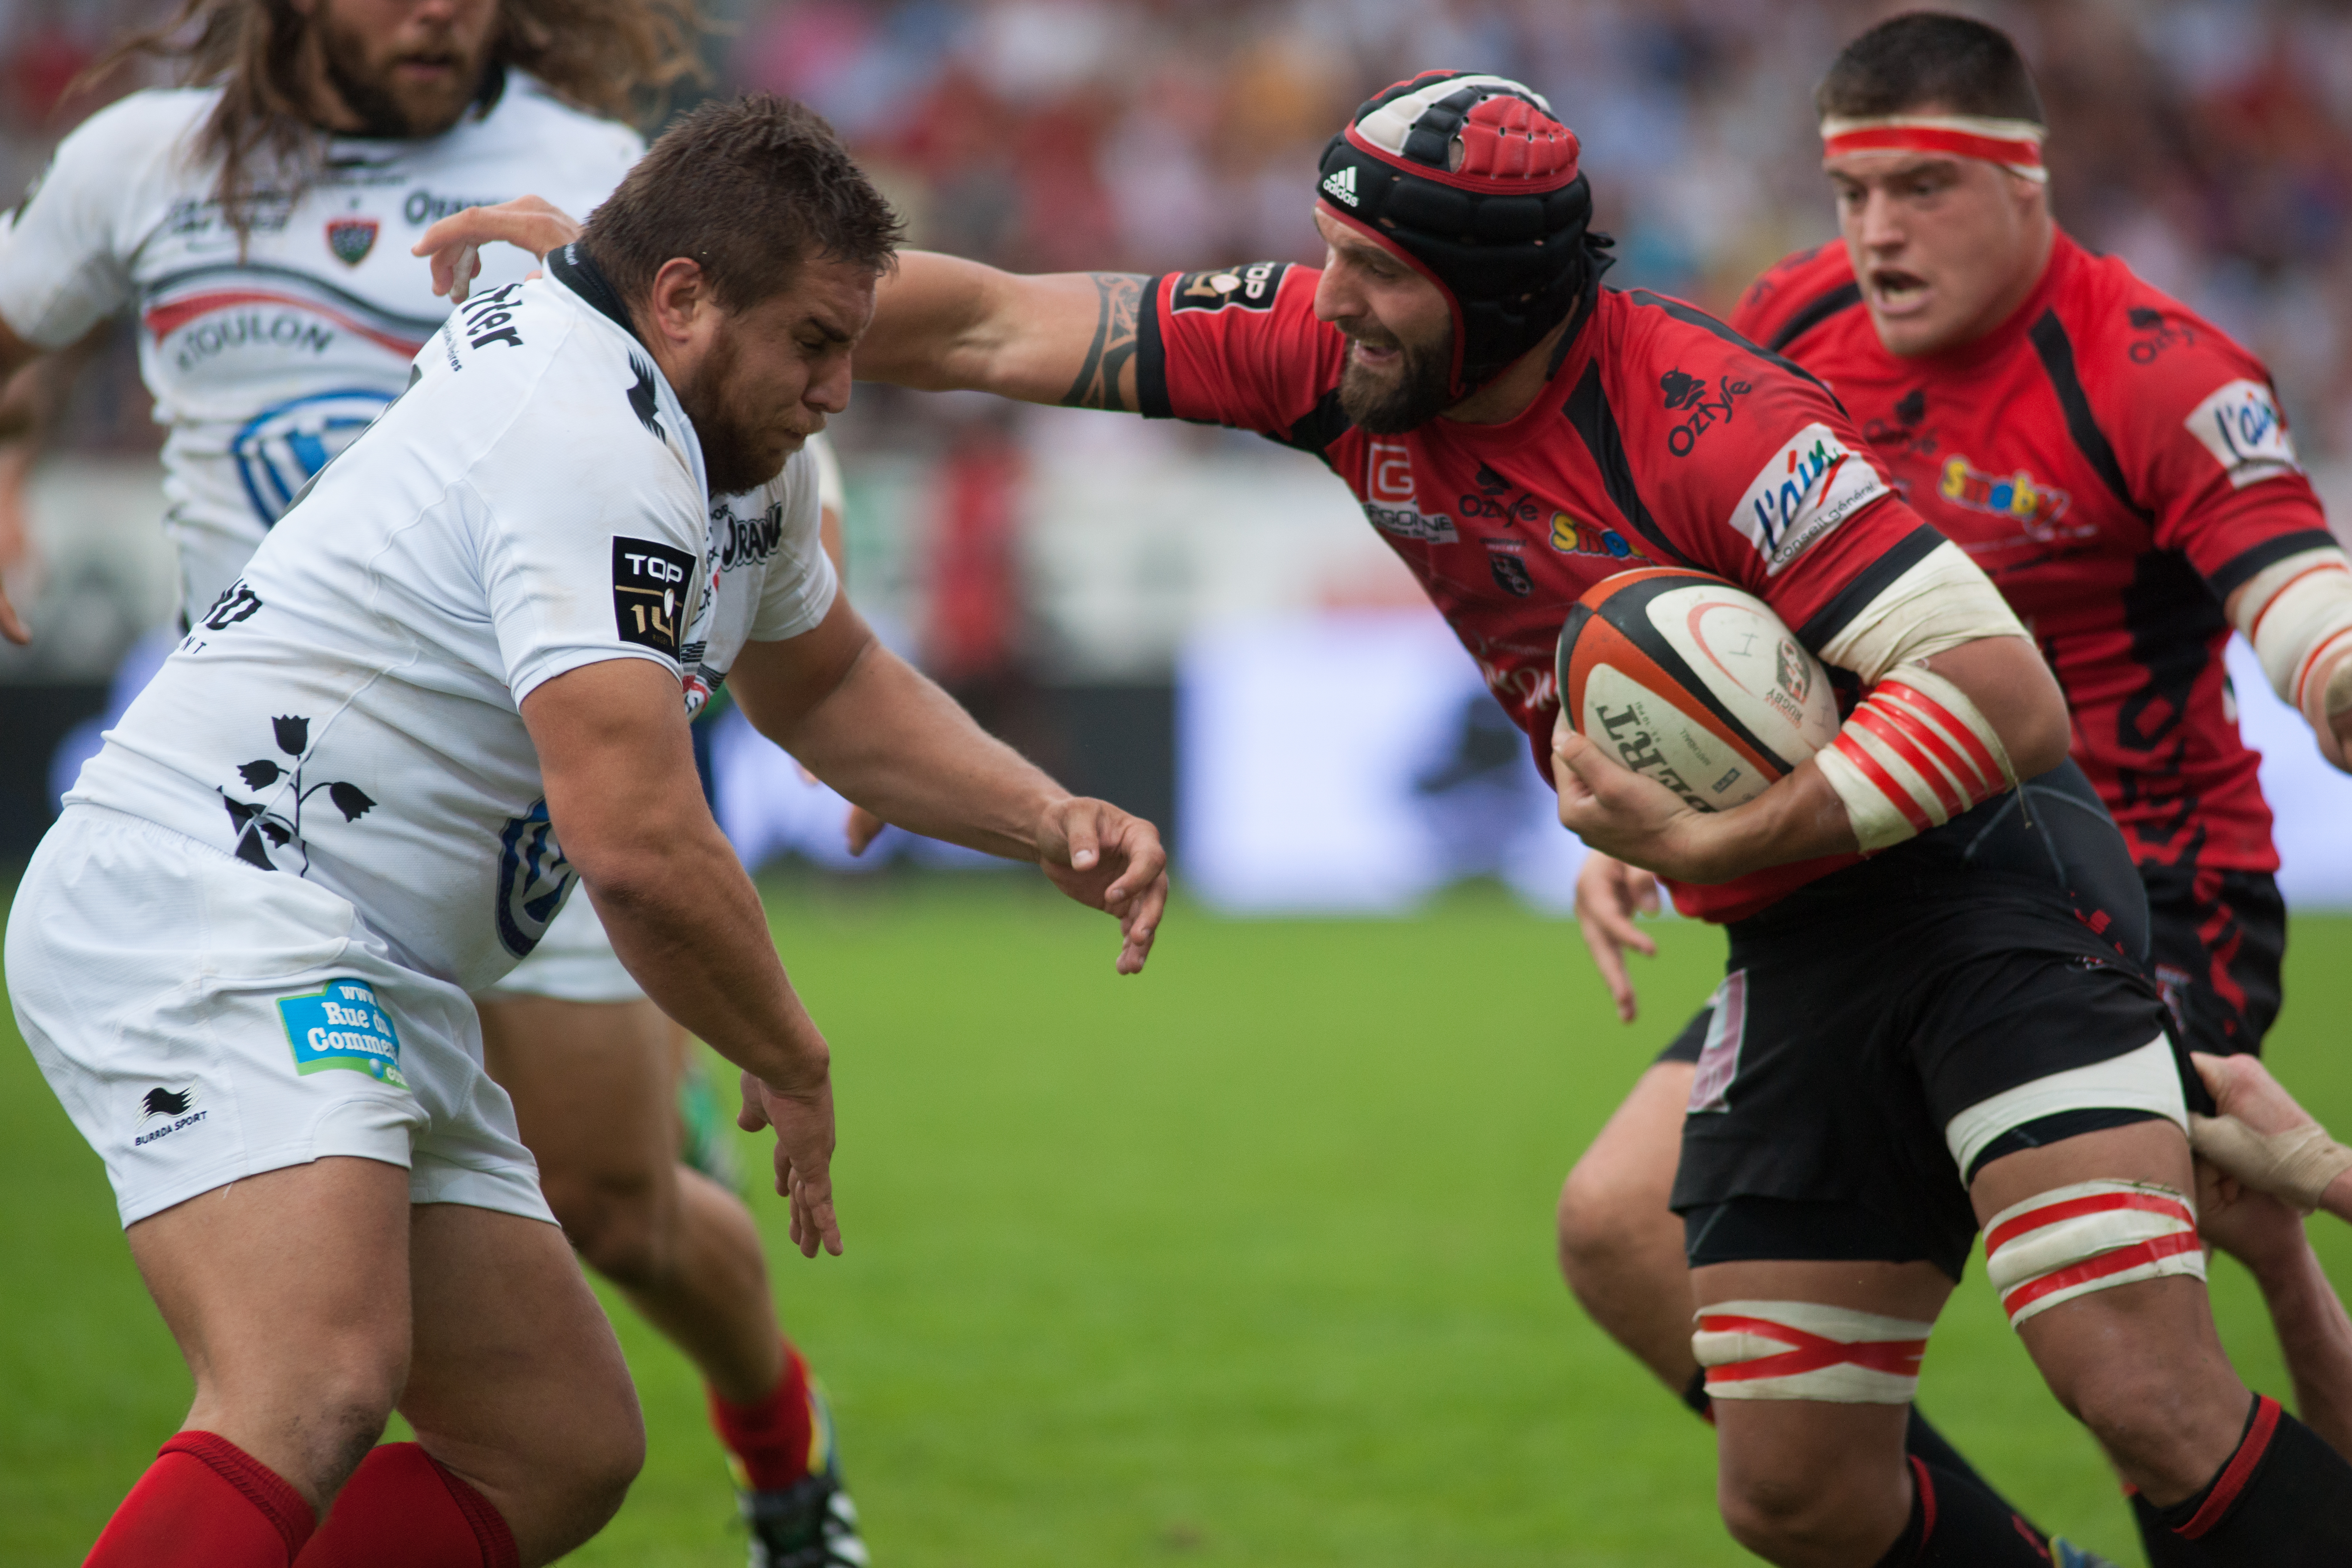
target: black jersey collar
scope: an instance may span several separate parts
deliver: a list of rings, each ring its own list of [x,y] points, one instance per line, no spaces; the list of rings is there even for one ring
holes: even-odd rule
[[[643,342],[616,290],[580,243],[574,241],[547,254],[544,264],[549,274],[623,329],[644,347]]]

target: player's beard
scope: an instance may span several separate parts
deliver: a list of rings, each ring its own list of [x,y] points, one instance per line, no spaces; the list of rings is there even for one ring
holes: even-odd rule
[[[1339,390],[1340,406],[1354,426],[1370,434],[1402,434],[1426,424],[1452,404],[1451,381],[1454,338],[1451,323],[1433,344],[1419,345],[1397,338],[1375,346],[1396,346],[1402,350],[1398,376],[1387,381],[1363,371],[1351,352],[1344,366]]]
[[[751,428],[731,416],[731,411],[743,401],[731,395],[731,384],[740,353],[733,336],[721,333],[693,376],[677,386],[679,401],[694,428],[702,451],[709,496],[715,498],[746,493],[775,478],[799,443],[780,443],[773,430]]]
[[[482,50],[470,57],[461,54],[455,38],[445,38],[436,48],[450,58],[452,68],[440,83],[404,85],[394,73],[399,55],[372,58],[365,37],[339,25],[332,4],[322,4],[315,16],[325,79],[360,122],[358,135],[413,140],[437,135],[452,128],[481,91],[487,63]]]

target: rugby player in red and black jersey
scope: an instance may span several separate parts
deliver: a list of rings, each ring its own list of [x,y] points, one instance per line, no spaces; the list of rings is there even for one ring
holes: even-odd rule
[[[1318,457],[1424,584],[1560,789],[1562,820],[1597,848],[1671,879],[1685,909],[1730,925],[1731,964],[1677,1183],[1700,1309],[1696,1342],[1717,1397],[1726,1521],[1749,1549],[1783,1564],[2050,1563],[2051,1546],[1969,1474],[1905,1455],[1908,1407],[1929,1330],[1982,1220],[2019,1332],[2048,1380],[2143,1489],[2231,1564],[2340,1562],[2352,1541],[2352,1467],[2273,1403],[2256,1404],[2221,1355],[2200,1280],[2181,1072],[2157,990],[2101,930],[2145,920],[2123,843],[2066,752],[2064,702],[2024,629],[1983,574],[1893,492],[1836,399],[1814,378],[1677,300],[1606,289],[1575,139],[1536,93],[1499,77],[1433,71],[1381,92],[1326,149],[1314,216],[1329,250],[1322,269],[1271,264],[1174,275],[1019,277],[942,256],[904,255],[855,361],[861,377],[1236,426]],[[1696,566],[1758,593],[1854,690],[1838,742],[1744,807],[1705,814],[1562,726],[1551,669],[1558,629],[1587,587],[1640,564]],[[521,214],[476,211],[437,237],[561,239]]]
[[[2221,652],[2233,625],[2252,638],[2274,685],[2312,722],[2324,755],[2341,765],[2352,710],[2352,574],[2298,465],[2263,366],[2210,323],[2054,227],[2046,199],[2041,105],[2027,68],[2006,36],[1973,19],[1915,12],[1870,29],[1842,52],[1817,96],[1844,240],[1790,257],[1755,281],[1733,319],[1739,331],[1823,378],[1861,424],[1890,480],[1924,517],[1969,552],[2024,618],[2069,697],[2074,757],[2121,827],[2149,898],[2149,966],[2183,1045],[2210,1053],[2256,1051],[2278,1008],[2285,915],[2272,875],[2278,864],[2252,752],[2241,742]],[[1569,1179],[1559,1210],[1562,1265],[1592,1314],[1675,1386],[1695,1386],[1699,1373],[1683,1334],[1680,1230],[1666,1216],[1680,1123],[1710,1017],[1703,1013],[1664,1056]],[[1596,856],[1580,879],[1580,917],[1623,1012],[1633,1009],[1622,950],[1646,946],[1629,916],[1656,900],[1646,876]],[[2294,1369],[2304,1360],[2291,1326],[2330,1321],[2310,1302],[2312,1271],[2259,1269]],[[2153,1563],[2205,1562],[2134,1500]],[[2352,1428],[2313,1417],[2338,1448],[2352,1449]]]

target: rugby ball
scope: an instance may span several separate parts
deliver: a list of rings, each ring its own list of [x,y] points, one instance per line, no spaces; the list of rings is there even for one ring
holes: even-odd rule
[[[1685,569],[1646,568],[1612,575],[1589,590],[1572,609],[1559,639],[1556,668],[1564,712],[1575,729],[1627,767],[1652,776],[1700,810],[1721,810],[1746,803],[1832,740],[1839,727],[1835,699],[1823,668],[1764,602],[1722,578]]]

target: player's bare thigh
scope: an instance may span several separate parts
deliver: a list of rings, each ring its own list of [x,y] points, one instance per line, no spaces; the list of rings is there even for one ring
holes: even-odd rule
[[[1724,1399],[1713,1403],[1718,1446],[1718,1503],[1727,1525],[1741,1544],[1781,1564],[1870,1563],[1899,1535],[1907,1520],[1911,1495],[1904,1447],[1909,1405],[1841,1403],[1814,1399]],[[1919,1323],[1933,1322],[1952,1289],[1952,1282],[1929,1262],[1820,1261],[1747,1261],[1707,1265],[1690,1271],[1691,1287],[1700,1310],[1729,1301],[1816,1303]]]
[[[418,1205],[412,1227],[414,1344],[411,1369],[400,1408],[429,1452],[488,1497],[509,1526],[524,1564],[547,1563],[593,1535],[616,1511],[644,1458],[644,1431],[639,1407],[616,1338],[558,1229],[545,1223],[465,1205]]]
[[[2227,1361],[2214,1327],[2204,1281],[2185,1276],[2147,1279],[2077,1297],[2027,1319],[2017,1328],[2021,1339],[2059,1400],[2098,1436],[2126,1478],[2163,1507],[2198,1489],[2227,1461],[2240,1436],[2249,1396]],[[1981,1224],[2015,1204],[2087,1180],[2149,1183],[2193,1197],[2195,1190],[2188,1140],[2176,1124],[2159,1119],[2093,1132],[1992,1160],[1979,1170],[1970,1196]]]
[[[1696,1068],[1689,1062],[1660,1061],[1646,1070],[1568,1175],[1560,1199],[1558,1229],[1562,1269],[1571,1288],[1590,1315],[1677,1393],[1687,1386],[1696,1367],[1690,1350],[1690,1294],[1682,1222],[1668,1207],[1679,1154],[1682,1128]]]
[[[542,1190],[572,1243],[601,1271],[623,1279],[656,1277],[664,1271],[677,1214],[675,1026],[649,1001],[584,1003],[529,994],[478,996],[488,1069],[512,1098],[520,1135],[539,1163]]]

